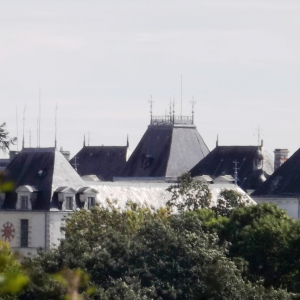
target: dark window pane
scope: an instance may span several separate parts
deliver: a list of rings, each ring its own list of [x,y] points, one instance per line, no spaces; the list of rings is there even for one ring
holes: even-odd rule
[[[21,219],[21,247],[28,247],[28,236],[29,224],[28,219]]]
[[[95,206],[95,198],[93,197],[88,197],[88,209],[90,209]]]
[[[22,196],[21,199],[21,209],[25,209],[24,210],[28,209],[28,197],[26,196]]]

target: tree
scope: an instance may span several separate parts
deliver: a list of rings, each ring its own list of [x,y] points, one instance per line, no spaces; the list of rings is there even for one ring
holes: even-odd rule
[[[244,280],[241,272],[227,255],[228,249],[228,243],[219,244],[218,235],[203,231],[203,224],[197,210],[173,214],[167,209],[154,210],[148,207],[141,207],[132,203],[123,212],[111,203],[108,207],[97,207],[90,211],[82,210],[75,212],[66,219],[65,231],[65,240],[55,249],[40,252],[38,257],[30,260],[29,268],[31,281],[30,288],[25,299],[63,299],[66,290],[55,287],[51,276],[65,267],[75,270],[79,268],[89,276],[91,285],[95,287],[95,293],[91,295],[85,295],[86,299],[142,299],[146,300],[181,299],[232,300],[243,299],[248,300],[297,299],[292,295],[280,290],[266,289],[262,286]]]
[[[16,296],[12,296],[18,293],[26,286],[28,282],[28,278],[24,274],[22,270],[20,265],[13,254],[11,252],[8,243],[0,241],[0,299],[16,299]]]
[[[242,195],[242,194],[234,190],[230,189],[223,189],[220,193],[217,202],[217,206],[213,207],[212,206],[212,210],[216,212],[219,216],[229,217],[234,210],[236,208],[240,207],[244,207],[250,204],[250,201],[246,195]]]
[[[286,212],[280,209],[275,205],[266,203],[252,206],[239,208],[233,211],[227,223],[219,231],[219,236],[222,241],[228,241],[232,244],[229,249],[229,256],[235,259],[239,258],[243,259],[248,266],[244,273],[247,278],[253,282],[263,280],[264,286],[277,288],[281,287],[286,288],[290,291],[299,292],[300,290],[292,288],[294,283],[291,278],[300,272],[299,271],[297,259],[294,259],[297,252],[295,248],[291,247],[292,244],[297,244],[297,239],[300,240],[300,230],[299,223],[287,215]]]
[[[9,150],[10,145],[12,145],[16,142],[17,138],[11,138],[10,139],[9,134],[6,128],[6,123],[2,123],[4,124],[0,124],[0,149],[5,152],[7,150]]]
[[[209,208],[211,204],[211,193],[207,184],[201,181],[194,181],[189,172],[187,172],[180,176],[176,185],[172,185],[167,189],[172,195],[171,199],[167,203],[168,206],[177,208],[179,212],[184,211],[190,211],[202,208]]]

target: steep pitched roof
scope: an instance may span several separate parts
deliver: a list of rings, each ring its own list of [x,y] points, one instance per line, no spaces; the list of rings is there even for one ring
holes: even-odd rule
[[[85,146],[69,161],[74,168],[75,164],[75,157],[78,164],[77,171],[80,176],[89,175],[96,175],[102,180],[111,181],[113,178],[113,176],[118,176],[121,170],[125,166],[128,147],[126,146]]]
[[[224,175],[232,175],[234,178],[234,161],[238,161],[238,175],[240,186],[245,189],[253,189],[262,183],[260,176],[268,176],[272,174],[273,166],[272,156],[263,148],[262,153],[264,158],[263,167],[263,172],[253,172],[253,166],[254,160],[258,154],[258,146],[218,146],[195,166],[190,171],[192,176],[208,175],[214,178]]]
[[[194,125],[149,125],[145,133],[120,174],[121,177],[159,177],[172,178],[177,177],[191,168],[208,154],[209,150]]]
[[[19,186],[29,185],[34,187],[38,192],[37,200],[34,209],[39,210],[48,210],[52,205],[52,201],[53,192],[60,186],[68,186],[77,189],[85,185],[84,181],[80,177],[70,165],[62,154],[54,148],[24,148],[10,163],[6,169],[5,181],[13,182],[16,190]],[[17,195],[14,191],[6,194],[7,196],[2,208],[12,209],[16,207]]]
[[[297,196],[297,198],[300,194],[300,148],[294,154],[273,173],[263,184],[252,193],[253,196]]]

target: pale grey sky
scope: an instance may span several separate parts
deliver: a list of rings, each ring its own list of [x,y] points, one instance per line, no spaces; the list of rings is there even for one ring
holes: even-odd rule
[[[31,130],[31,144],[36,147],[36,127],[38,111],[38,95],[40,86],[42,103],[41,147],[54,146],[54,125],[55,105],[58,104],[58,145],[74,154],[82,147],[84,133],[92,132],[90,145],[125,145],[128,133],[132,151],[149,125],[149,98],[153,95],[155,115],[163,115],[168,108],[169,98],[175,96],[178,114],[180,106],[180,76],[183,75],[183,115],[190,115],[192,95],[196,99],[195,117],[198,130],[212,151],[218,133],[221,145],[257,145],[255,130],[259,125],[263,130],[264,145],[271,151],[277,148],[288,148],[293,152],[300,147],[300,120],[298,116],[300,93],[300,1],[282,0],[240,0],[236,1],[222,0],[196,1],[192,0],[86,1],[8,1],[0,0],[0,122],[6,122],[11,135],[16,136],[16,108],[18,108],[19,138],[19,149],[22,141],[22,113],[26,102],[25,146],[29,146],[29,130]]]

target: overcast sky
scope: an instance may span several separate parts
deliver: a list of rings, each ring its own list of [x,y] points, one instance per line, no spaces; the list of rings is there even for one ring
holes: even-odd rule
[[[300,1],[282,0],[240,0],[236,1],[222,0],[197,1],[189,0],[162,0],[50,1],[0,1],[0,122],[6,122],[12,137],[17,135],[16,109],[18,113],[19,135],[19,150],[21,146],[24,104],[27,105],[25,127],[25,146],[29,146],[29,133],[31,129],[31,146],[36,146],[39,87],[41,91],[42,118],[41,123],[41,147],[54,146],[55,105],[58,104],[58,146],[71,151],[72,157],[82,147],[83,136],[90,131],[90,145],[126,145],[126,134],[129,134],[130,148],[134,149],[149,124],[149,100],[151,94],[154,101],[153,115],[165,115],[171,97],[177,101],[177,112],[180,113],[180,76],[183,76],[183,115],[191,115],[191,102],[193,96],[197,103],[195,109],[195,124],[211,151],[215,147],[217,133],[220,145],[257,145],[256,127],[261,126],[265,146],[272,152],[276,148],[288,148],[292,153],[300,147]]]

